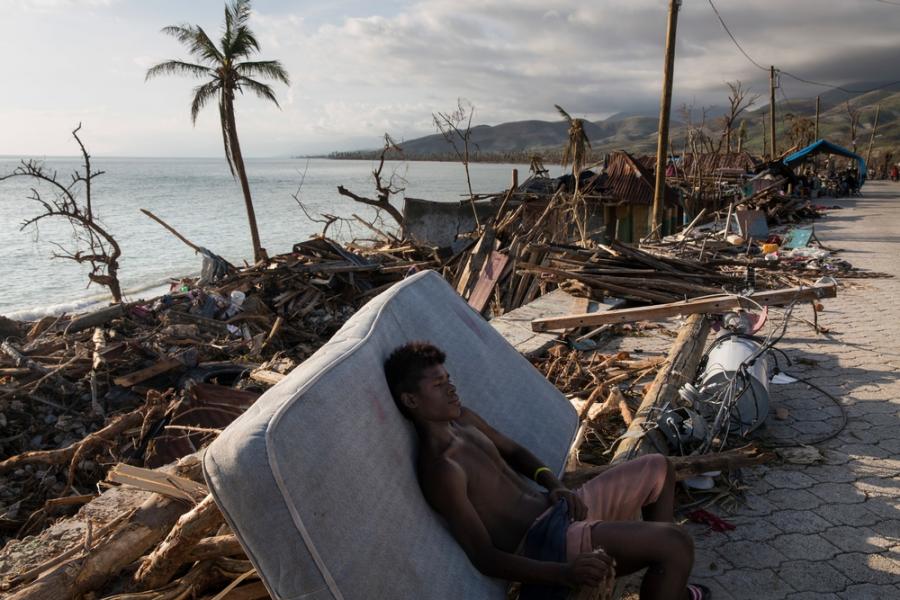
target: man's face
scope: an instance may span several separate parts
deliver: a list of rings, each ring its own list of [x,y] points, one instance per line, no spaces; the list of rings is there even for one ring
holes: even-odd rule
[[[461,412],[461,403],[456,393],[456,389],[443,365],[435,365],[424,370],[418,386],[418,390],[414,393],[404,393],[401,399],[417,417],[427,421],[448,421],[459,417]]]

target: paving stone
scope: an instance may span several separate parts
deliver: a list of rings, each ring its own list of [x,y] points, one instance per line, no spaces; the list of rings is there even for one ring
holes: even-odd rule
[[[890,498],[877,496],[868,499],[863,505],[865,509],[885,519],[900,519],[900,501]]]
[[[772,514],[768,518],[774,526],[786,533],[817,533],[823,531],[831,526],[831,523],[812,511],[783,510]]]
[[[866,496],[851,483],[832,483],[821,483],[809,488],[809,492],[826,502],[836,504],[852,504],[861,503],[866,500]]]
[[[827,560],[842,552],[840,548],[835,546],[819,534],[784,534],[769,542],[772,547],[791,559],[822,560]]]
[[[803,490],[775,489],[769,492],[765,495],[765,499],[779,508],[786,509],[808,510],[819,507],[823,502],[821,498],[807,491]]]
[[[726,558],[727,554],[720,553],[717,548],[713,549],[705,549],[697,547],[695,551],[695,557],[694,566],[692,571],[691,580],[698,577],[714,578],[733,568],[733,566]]]
[[[827,530],[820,535],[843,552],[854,552],[867,554],[880,552],[891,546],[893,542],[869,527],[838,526]]]
[[[730,563],[736,568],[758,568],[775,567],[787,560],[786,556],[765,542],[751,541],[735,541],[722,544],[716,551],[727,557]]]
[[[781,488],[798,489],[807,488],[815,484],[816,480],[800,471],[792,470],[776,470],[765,473],[764,481],[776,488]]]
[[[854,482],[852,486],[869,497],[878,496],[896,497],[900,496],[900,478],[893,477],[889,478],[866,477]]]
[[[761,592],[765,592],[765,598],[774,600],[786,598],[797,591],[770,569],[734,569],[723,574],[715,580],[737,600],[759,600]]]
[[[835,568],[845,575],[852,581],[856,583],[889,584],[894,584],[900,576],[900,562],[882,554],[846,553],[834,558],[831,562]]]
[[[814,479],[820,482],[843,483],[855,481],[858,477],[853,471],[841,465],[830,465],[826,464],[810,468],[807,472],[810,478]]]
[[[840,590],[853,582],[827,562],[822,561],[816,562],[805,560],[797,560],[783,563],[776,571],[777,575],[798,591],[817,592],[826,592]]]
[[[728,520],[737,527],[735,530],[726,533],[729,540],[738,540],[761,541],[770,540],[784,533],[774,525],[768,518],[752,517],[741,517]],[[713,543],[721,544],[721,540],[717,540]]]
[[[857,584],[849,586],[844,591],[839,593],[838,597],[842,599],[853,600],[884,600],[892,598],[897,598],[900,591],[897,587],[889,585],[876,585],[865,583],[867,584]]]

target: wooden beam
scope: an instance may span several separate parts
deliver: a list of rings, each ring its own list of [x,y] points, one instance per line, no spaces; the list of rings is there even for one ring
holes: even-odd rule
[[[645,394],[641,404],[627,430],[623,440],[618,446],[611,461],[613,463],[623,462],[653,451],[666,448],[666,444],[658,430],[645,431],[644,426],[654,411],[670,403],[674,406],[678,397],[678,391],[684,384],[693,380],[705,345],[710,326],[709,320],[703,314],[695,314],[690,316],[683,326],[665,362]],[[659,439],[650,441],[652,435]]]
[[[532,331],[542,332],[588,326],[594,327],[609,323],[625,323],[646,320],[659,320],[672,317],[703,313],[708,314],[721,313],[740,308],[751,309],[760,306],[778,306],[796,302],[837,297],[837,286],[833,283],[819,286],[790,288],[755,293],[746,297],[735,295],[718,295],[710,298],[682,301],[647,307],[640,307],[606,311],[597,313],[578,314],[552,318],[538,319],[532,321]]]

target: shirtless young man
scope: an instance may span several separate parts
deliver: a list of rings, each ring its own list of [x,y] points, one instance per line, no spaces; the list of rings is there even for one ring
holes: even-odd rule
[[[543,586],[535,597],[559,597],[568,587],[601,585],[609,574],[625,575],[647,567],[641,588],[641,599],[702,600],[712,597],[706,587],[686,584],[693,565],[693,543],[689,535],[673,523],[675,472],[666,458],[659,455],[645,457],[604,472],[577,491],[568,490],[530,451],[493,429],[478,414],[462,406],[444,364],[445,354],[427,343],[410,343],[395,350],[385,364],[386,378],[400,412],[414,423],[419,439],[418,476],[425,498],[443,518],[475,567],[487,576]],[[549,559],[545,546],[563,550]],[[539,491],[525,479],[533,479],[547,491]],[[633,520],[641,510],[644,521]]]

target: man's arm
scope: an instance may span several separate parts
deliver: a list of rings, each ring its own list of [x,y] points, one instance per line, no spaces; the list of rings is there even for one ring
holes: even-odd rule
[[[591,554],[583,554],[566,563],[560,563],[534,560],[497,549],[467,494],[467,480],[464,470],[452,461],[444,459],[424,475],[423,486],[427,501],[447,520],[452,534],[477,569],[485,575],[511,581],[575,586],[582,585],[600,585],[609,571],[610,565],[606,556]]]
[[[470,409],[463,408],[461,419],[470,423],[476,427],[492,441],[506,462],[518,473],[546,488],[550,493],[555,493],[552,499],[555,501],[558,495],[563,494],[567,500],[572,518],[580,520],[585,518],[587,509],[577,496],[571,494],[566,486],[558,479],[554,473],[526,448],[494,429],[475,412]]]

